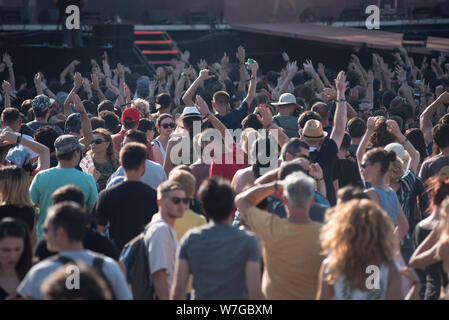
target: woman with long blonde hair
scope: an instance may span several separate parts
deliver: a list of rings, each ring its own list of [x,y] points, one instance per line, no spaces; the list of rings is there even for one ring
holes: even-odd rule
[[[35,242],[35,213],[29,193],[29,176],[24,169],[14,165],[0,167],[0,219],[7,217],[11,217],[23,221],[28,227],[30,231],[33,230],[32,235],[32,241]]]
[[[321,265],[319,287],[317,294],[317,299],[359,300],[372,299],[402,299],[403,295],[401,287],[401,277],[394,260],[395,252],[398,245],[393,232],[393,226],[389,217],[374,201],[366,199],[355,199],[335,207],[326,213],[326,221],[321,231],[320,238],[323,254],[327,256]],[[370,277],[375,272],[377,273]]]
[[[93,131],[93,137],[91,149],[88,153],[92,158],[95,168],[97,172],[94,176],[97,180],[99,187],[99,191],[104,189],[109,178],[116,170],[119,166],[117,155],[112,140],[112,134],[107,130],[103,128],[98,128]]]

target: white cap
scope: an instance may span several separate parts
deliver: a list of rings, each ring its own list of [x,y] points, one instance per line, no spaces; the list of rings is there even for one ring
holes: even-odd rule
[[[182,119],[190,117],[202,117],[201,113],[198,110],[195,106],[189,106],[184,108],[182,113],[181,118]]]
[[[296,99],[294,95],[290,93],[285,93],[281,95],[278,102],[274,103],[270,103],[273,105],[284,105],[293,104],[297,105]]]

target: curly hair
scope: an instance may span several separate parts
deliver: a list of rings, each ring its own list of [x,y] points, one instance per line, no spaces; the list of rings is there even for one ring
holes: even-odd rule
[[[377,204],[371,200],[365,199],[355,199],[336,206],[326,212],[326,216],[325,223],[321,230],[320,237],[323,254],[328,255],[328,262],[329,271],[326,280],[333,285],[339,276],[344,276],[354,288],[362,288],[366,279],[366,275],[365,271],[368,265],[381,265],[386,263],[389,267],[394,265],[393,259],[395,250],[398,246],[393,233],[393,226],[387,213]]]
[[[105,140],[105,141],[109,142],[109,145],[106,151],[106,155],[109,161],[113,163],[114,167],[118,167],[118,161],[117,154],[115,150],[113,141],[112,140],[112,136],[111,132],[106,129],[102,128],[98,128],[94,130],[93,129],[92,134],[100,134]],[[93,153],[91,149],[88,153],[88,154],[92,155]]]
[[[388,131],[387,130],[386,120],[388,120],[384,117],[379,117],[379,118],[376,122],[376,127],[373,134],[369,140],[370,144],[373,148],[379,147],[383,147],[391,143],[396,142],[396,139],[394,135]]]

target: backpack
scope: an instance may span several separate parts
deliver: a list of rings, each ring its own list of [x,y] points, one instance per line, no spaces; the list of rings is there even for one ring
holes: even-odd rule
[[[149,270],[148,249],[145,243],[144,236],[149,224],[148,224],[144,231],[127,243],[123,248],[120,255],[119,260],[121,262],[126,266],[127,280],[131,287],[132,294],[135,300],[152,300],[156,299],[154,286],[151,280],[151,276]]]
[[[101,255],[96,255],[94,258],[92,266],[103,279],[106,283],[109,291],[111,294],[113,300],[116,300],[116,296],[109,280],[105,273],[104,273],[102,268],[104,263],[104,259]],[[59,255],[55,255],[55,256],[51,258],[52,260],[60,263],[63,265],[68,264],[72,264],[77,265],[76,261],[68,257]]]

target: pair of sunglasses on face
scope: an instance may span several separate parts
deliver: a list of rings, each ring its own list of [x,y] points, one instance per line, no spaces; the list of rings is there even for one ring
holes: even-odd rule
[[[172,128],[172,129],[175,128],[175,123],[165,123],[160,126],[165,129]]]
[[[92,142],[92,144],[94,144],[98,145],[103,143],[107,141],[100,139],[94,139]]]
[[[189,204],[190,200],[190,198],[185,198],[175,197],[171,197],[171,201],[175,204],[179,204],[181,201],[185,204]]]

